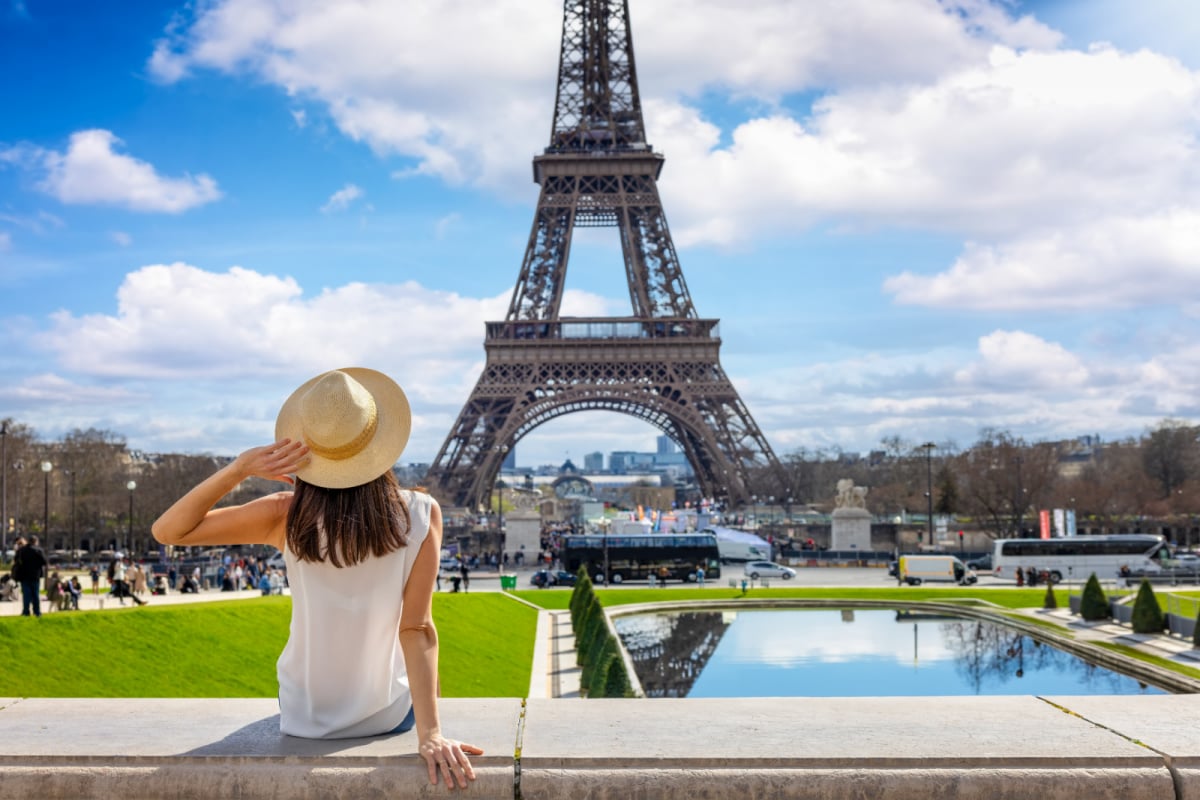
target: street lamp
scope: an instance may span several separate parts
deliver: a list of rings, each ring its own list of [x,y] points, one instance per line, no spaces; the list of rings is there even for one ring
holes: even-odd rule
[[[53,468],[53,464],[48,461],[42,461],[40,467],[44,474],[44,517],[43,534],[46,539],[45,546],[50,547],[49,536],[48,490],[49,475]]]
[[[132,543],[133,531],[133,514],[134,492],[137,486],[136,481],[130,480],[125,484],[129,492],[129,505],[128,528],[128,533],[125,551],[126,557],[130,555]]]
[[[925,450],[927,466],[927,515],[928,543],[932,547],[934,540],[933,505],[932,498],[932,475],[931,456],[932,450],[936,448],[936,444],[931,442],[927,442],[919,446]]]
[[[7,451],[7,420],[0,422],[0,469],[2,488],[0,488],[0,531],[0,557],[7,553],[7,537],[9,522],[7,510],[7,476],[8,472]]]
[[[15,496],[14,525],[14,533],[19,536],[20,530],[20,523],[21,473],[24,468],[24,462],[19,460],[11,466],[17,473],[17,490]]]
[[[71,550],[71,560],[75,558],[77,547],[76,524],[76,504],[75,483],[77,470],[64,470],[65,474],[69,477],[70,481],[71,524],[70,530]]]

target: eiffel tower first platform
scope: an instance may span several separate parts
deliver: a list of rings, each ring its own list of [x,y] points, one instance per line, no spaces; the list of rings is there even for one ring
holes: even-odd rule
[[[718,320],[697,317],[668,228],[657,187],[664,159],[647,144],[635,68],[627,0],[566,0],[551,144],[533,160],[533,178],[542,187],[527,248],[505,321],[486,322],[486,366],[428,473],[428,486],[442,501],[473,509],[483,504],[508,450],[535,428],[561,415],[603,409],[630,415],[654,425],[680,445],[694,469],[702,493],[738,504],[781,487],[782,470],[768,443],[720,365]],[[633,314],[627,318],[562,318],[560,310],[573,232],[578,227],[616,227],[619,232]]]

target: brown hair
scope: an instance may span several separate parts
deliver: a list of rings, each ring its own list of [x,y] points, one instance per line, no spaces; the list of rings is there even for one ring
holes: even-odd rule
[[[286,547],[302,561],[322,562],[327,560],[335,567],[352,566],[372,556],[381,557],[406,545],[411,522],[408,508],[400,494],[400,486],[389,470],[371,482],[346,489],[331,489],[315,486],[296,478],[293,499],[286,522]]]

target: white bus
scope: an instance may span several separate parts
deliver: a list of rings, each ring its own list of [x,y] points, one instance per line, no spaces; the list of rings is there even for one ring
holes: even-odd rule
[[[1133,573],[1161,571],[1172,554],[1163,536],[1151,534],[1119,534],[1115,535],[1088,535],[1043,539],[1010,539],[998,540],[994,543],[993,560],[993,573],[996,577],[1015,579],[1017,569],[1026,570],[1031,569],[1048,572],[1051,582],[1059,582],[1065,577],[1084,581],[1092,573],[1105,580],[1120,577],[1123,566]]]

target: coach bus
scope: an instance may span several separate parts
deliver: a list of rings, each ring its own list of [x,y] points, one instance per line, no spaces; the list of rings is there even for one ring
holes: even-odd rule
[[[703,567],[706,580],[720,578],[720,557],[716,536],[710,533],[692,533],[688,534],[574,535],[563,537],[562,560],[567,571],[576,572],[581,565],[586,565],[588,574],[598,583],[604,582],[604,564],[608,564],[609,583],[616,584],[631,580],[645,580],[653,575],[657,581],[665,576],[669,580],[692,582],[697,580],[697,568]]]
[[[1010,539],[998,540],[994,543],[993,560],[993,572],[996,577],[1015,579],[1017,569],[1027,570],[1031,568],[1048,573],[1051,582],[1059,582],[1065,577],[1085,579],[1094,572],[1101,579],[1119,578],[1124,568],[1133,573],[1160,572],[1171,557],[1171,551],[1163,536],[1151,534],[1118,534],[1114,535],[1088,535],[1043,539]]]

